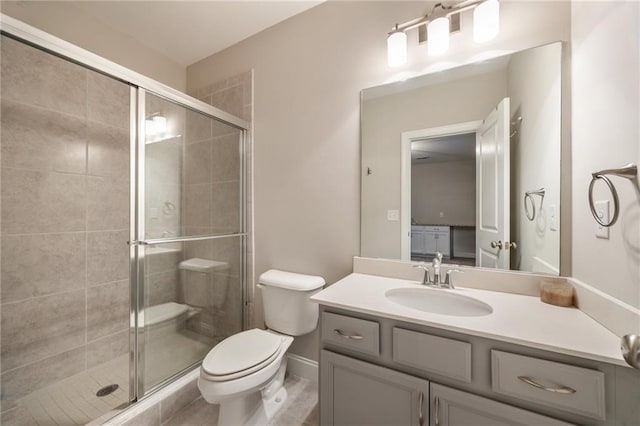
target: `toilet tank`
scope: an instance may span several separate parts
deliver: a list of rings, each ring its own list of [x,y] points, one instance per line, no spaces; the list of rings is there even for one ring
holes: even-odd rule
[[[316,328],[318,320],[318,305],[308,300],[312,295],[320,291],[325,283],[323,277],[287,272],[273,269],[260,274],[259,281],[262,287],[262,297],[266,324],[269,329],[292,336],[297,336],[309,333]]]

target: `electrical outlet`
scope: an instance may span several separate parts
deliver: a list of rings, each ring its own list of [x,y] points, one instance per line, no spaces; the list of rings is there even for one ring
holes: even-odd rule
[[[400,214],[399,210],[388,210],[387,213],[387,220],[390,221],[399,221],[400,217],[399,218]]]
[[[550,230],[553,231],[557,231],[558,227],[557,225],[558,221],[557,214],[557,207],[554,203],[554,205],[550,205],[549,210],[549,218]]]
[[[596,213],[600,220],[606,223],[610,222],[609,221],[609,200],[601,200],[594,203]],[[609,239],[609,228],[596,223],[596,227],[595,234],[597,238]]]

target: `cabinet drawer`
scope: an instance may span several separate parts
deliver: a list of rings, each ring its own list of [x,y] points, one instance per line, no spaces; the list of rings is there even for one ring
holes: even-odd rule
[[[605,420],[605,392],[604,373],[599,371],[575,366],[492,350],[491,354],[492,370],[492,388],[494,392],[512,397],[534,402],[588,417]]]
[[[323,341],[329,343],[352,350],[370,355],[379,356],[380,351],[379,336],[379,323],[327,312],[323,312],[322,317],[321,335]]]
[[[471,382],[471,344],[469,343],[398,328],[393,328],[393,360],[398,363],[465,382]]]

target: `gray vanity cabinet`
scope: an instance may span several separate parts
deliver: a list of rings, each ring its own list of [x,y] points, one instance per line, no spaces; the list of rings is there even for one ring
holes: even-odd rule
[[[325,425],[452,425],[574,425],[595,426],[640,425],[640,371],[509,343],[473,336],[332,307],[320,306],[320,424]]]
[[[428,413],[429,382],[423,379],[324,350],[321,354],[321,372],[323,385],[321,389],[322,408],[321,419],[322,424],[331,425],[395,425],[420,426],[427,423]]]
[[[543,426],[566,426],[570,424],[492,400],[444,386],[432,383],[430,389],[430,406],[432,407],[429,425],[434,426],[467,426],[471,425],[478,426],[526,426],[530,425]]]

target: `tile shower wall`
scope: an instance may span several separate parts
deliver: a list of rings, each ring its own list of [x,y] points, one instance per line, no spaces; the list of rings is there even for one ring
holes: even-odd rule
[[[128,245],[129,207],[129,89],[127,85],[3,36],[1,46],[1,294],[1,352],[2,412],[12,408],[15,400],[37,389],[128,352],[129,276]]]
[[[215,123],[209,128],[203,120],[198,126],[199,117],[187,113],[187,128],[193,132],[186,138],[185,149],[185,224],[188,233],[212,232],[217,233],[237,232],[239,220],[240,182],[238,132],[230,127]],[[225,307],[241,306],[242,294],[239,265],[236,265],[241,251],[239,240],[234,237],[186,246],[186,257],[201,257],[231,263],[228,270],[214,273],[206,297],[226,297]],[[244,119],[252,124],[253,71],[250,70],[227,79],[210,84],[189,94],[217,108]],[[220,309],[214,309],[204,312],[196,326],[201,334],[217,336],[228,335],[242,328],[242,315]],[[247,250],[246,265],[248,286],[252,289],[253,273],[252,166],[252,140],[250,127],[248,132],[245,152],[247,164]],[[212,203],[211,215],[198,215],[202,203]],[[227,294],[222,294],[218,289],[227,287]],[[194,291],[194,287],[186,287],[186,291]],[[254,310],[249,308],[249,316]],[[221,284],[226,280],[228,285]]]

